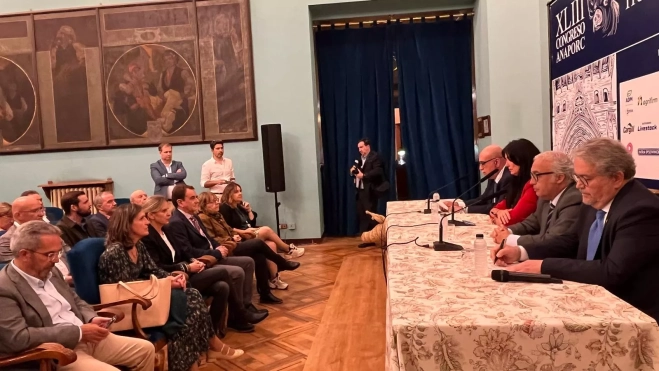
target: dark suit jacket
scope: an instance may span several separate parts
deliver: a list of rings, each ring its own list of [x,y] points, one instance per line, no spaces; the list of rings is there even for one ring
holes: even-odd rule
[[[0,357],[15,354],[47,342],[60,344],[72,350],[78,343],[81,330],[76,326],[53,326],[52,319],[47,309],[39,297],[26,281],[10,263],[0,271],[0,307],[2,311],[0,318]],[[61,273],[53,267],[51,281],[57,290],[70,304],[73,312],[83,323],[88,323],[97,313],[75,293],[63,279]]]
[[[562,236],[548,244],[540,245],[533,249],[527,249],[530,259],[544,259],[541,270],[543,274],[549,274],[557,278],[584,283],[603,286],[612,293],[659,321],[659,301],[656,296],[659,291],[659,216],[659,199],[638,181],[632,180],[621,189],[615,198],[608,213],[598,250],[593,261],[586,261],[589,230],[595,219],[596,209],[584,204],[581,208],[577,224],[577,233]]]
[[[370,151],[363,163],[360,156],[357,167],[360,168],[364,176],[362,180],[364,184],[364,189],[367,193],[368,197],[376,197],[381,195],[376,190],[382,183],[386,181],[386,176],[384,167],[384,163],[380,155],[374,151]]]
[[[69,247],[74,247],[76,243],[82,240],[90,237],[89,233],[86,227],[86,222],[83,218],[83,225],[78,224],[65,215],[56,225],[62,232],[61,238]]]
[[[523,221],[509,227],[513,234],[521,236],[516,243],[527,248],[533,248],[540,242],[549,241],[557,235],[572,234],[576,233],[576,223],[582,202],[581,192],[576,188],[574,183],[570,183],[559,199],[557,205],[548,221],[547,217],[550,211],[550,200],[538,200],[536,211]]]
[[[106,236],[109,224],[109,219],[103,214],[98,213],[90,216],[86,219],[86,225],[87,231],[90,237],[94,237],[105,238]]]
[[[168,272],[179,271],[186,271],[185,267],[185,263],[191,261],[193,257],[177,247],[174,241],[174,237],[171,231],[163,230],[167,238],[175,251],[174,259],[172,259],[171,251],[156,229],[149,225],[149,234],[141,239],[149,254],[152,259],[159,267]]]
[[[184,181],[187,176],[187,172],[183,166],[182,162],[176,161],[172,161],[171,168],[172,173],[167,173],[167,169],[160,159],[156,162],[151,164],[150,167],[151,176],[155,184],[154,195],[160,195],[167,198],[167,187],[171,185],[175,185],[176,183]],[[177,172],[180,168],[181,172]]]
[[[220,251],[214,249],[220,246],[214,239],[205,237],[198,232],[192,225],[190,221],[177,209],[173,213],[168,225],[164,226],[163,229],[173,246],[183,254],[194,258],[198,258],[204,255],[212,255],[220,262],[223,258]],[[208,237],[208,234],[202,221],[196,216],[195,216],[202,230]],[[212,251],[209,246],[209,240],[213,247]]]
[[[498,197],[494,201],[494,198],[488,198],[487,196],[492,194],[496,191],[507,188],[512,180],[512,176],[507,167],[504,167],[502,176],[498,184],[492,179],[487,180],[487,187],[480,197],[483,197],[481,201],[473,205],[468,207],[468,213],[489,214],[490,210],[498,203],[505,198],[505,194]],[[464,202],[467,204],[476,200],[476,199]]]

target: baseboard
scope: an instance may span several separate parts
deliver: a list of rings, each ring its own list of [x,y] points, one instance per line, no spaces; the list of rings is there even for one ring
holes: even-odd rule
[[[283,241],[289,244],[292,243],[298,245],[299,245],[319,244],[323,243],[324,238],[322,236],[321,238],[317,238],[309,239],[310,238],[304,239],[283,239]]]

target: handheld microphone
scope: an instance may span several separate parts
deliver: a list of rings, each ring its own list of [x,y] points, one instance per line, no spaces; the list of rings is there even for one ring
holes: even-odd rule
[[[548,284],[555,283],[560,284],[564,282],[559,279],[553,278],[549,275],[545,274],[535,274],[515,272],[510,272],[506,270],[492,270],[491,275],[492,279],[498,282],[515,282],[538,283]]]
[[[463,226],[474,225],[472,224],[466,223],[463,221],[457,221],[454,219],[455,209],[455,205],[456,201],[473,189],[489,179],[500,171],[499,169],[495,169],[480,179],[478,183],[475,184],[460,195],[456,198],[454,200],[452,204],[451,211],[451,219],[448,223],[455,226]]]
[[[446,214],[440,219],[439,226],[439,241],[433,242],[433,247],[435,251],[460,251],[464,248],[460,245],[443,241],[443,220],[450,215]],[[486,198],[497,197],[507,192],[503,189],[498,191],[491,195],[488,195],[485,197],[482,195],[464,207],[468,207],[481,201]],[[467,222],[463,223],[469,223],[473,226],[473,223]]]
[[[427,207],[424,211],[423,210],[424,214],[429,214],[432,212],[430,206],[430,199],[432,195],[436,192],[438,192],[447,187],[454,184],[459,181],[467,177],[467,175],[465,174],[454,180],[430,192],[427,197]]]

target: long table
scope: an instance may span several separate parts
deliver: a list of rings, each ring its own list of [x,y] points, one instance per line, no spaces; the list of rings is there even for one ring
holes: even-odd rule
[[[561,284],[498,283],[488,278],[477,278],[473,271],[473,241],[477,233],[484,233],[489,246],[495,246],[489,235],[493,228],[486,215],[458,214],[456,219],[473,221],[477,226],[448,228],[444,230],[445,240],[463,245],[465,252],[439,252],[416,245],[432,244],[438,237],[438,226],[400,227],[432,222],[432,216],[417,212],[425,209],[425,201],[399,201],[387,203],[387,244],[411,241],[418,237],[416,242],[388,246],[387,263],[387,370],[447,370],[506,371],[519,370],[552,371],[593,370],[647,370],[659,368],[659,328],[654,320],[599,286],[565,281]]]

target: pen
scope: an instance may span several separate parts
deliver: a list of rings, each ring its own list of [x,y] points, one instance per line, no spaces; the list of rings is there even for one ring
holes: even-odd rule
[[[498,249],[495,251],[494,256],[494,263],[495,265],[498,259],[497,255],[499,251],[501,251],[505,245],[506,239],[503,239],[500,244]]]

